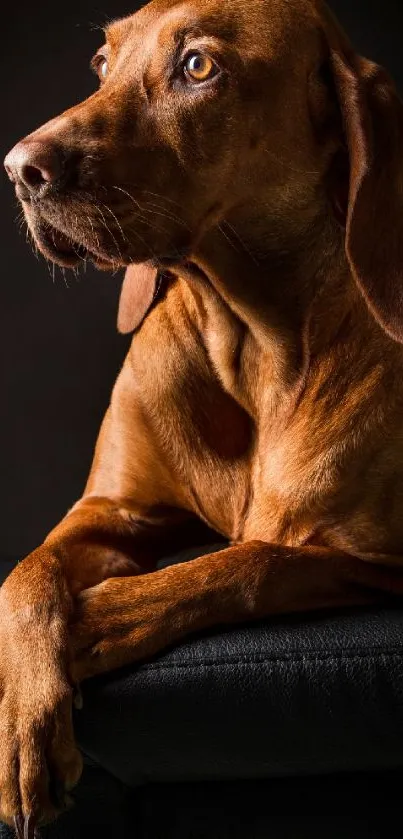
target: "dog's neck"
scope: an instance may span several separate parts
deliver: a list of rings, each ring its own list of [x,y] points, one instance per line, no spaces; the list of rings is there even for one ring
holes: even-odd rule
[[[295,334],[301,330],[311,312],[313,303],[326,286],[336,290],[339,298],[344,298],[343,308],[348,305],[351,294],[350,274],[344,250],[344,234],[335,220],[325,208],[311,208],[308,202],[305,208],[299,207],[293,222],[283,220],[281,216],[275,218],[263,207],[249,205],[228,216],[228,220],[212,228],[202,241],[194,257],[195,263],[200,266],[220,294],[240,317],[264,340],[265,336],[271,338],[278,329]]]
[[[197,289],[209,318],[204,320],[205,341],[210,342],[209,331],[221,334],[222,357],[228,359],[241,333],[253,341],[255,354],[266,355],[267,363],[261,367],[270,371],[271,385],[282,400],[292,405],[297,401],[314,360],[332,344],[347,318],[354,333],[353,322],[362,323],[357,307],[361,310],[364,305],[349,272],[343,244],[343,233],[333,220],[324,216],[310,224],[310,228],[288,237],[277,232],[262,237],[262,219],[252,217],[248,209],[248,225],[242,225],[235,219],[216,227],[205,237],[188,268],[187,281]],[[220,371],[221,360],[214,358],[215,367]],[[221,309],[217,304],[217,297],[222,303]],[[242,403],[249,401],[243,394]],[[223,310],[227,314],[223,325]]]

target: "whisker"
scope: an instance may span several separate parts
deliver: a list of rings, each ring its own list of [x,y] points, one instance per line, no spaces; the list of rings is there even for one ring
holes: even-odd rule
[[[115,185],[116,186],[112,186],[112,188],[121,192],[129,198],[141,212],[142,209],[141,206],[137,200],[127,191],[120,187]]]
[[[131,234],[132,232],[135,236],[149,251],[152,259],[158,263],[159,263],[159,261],[156,255],[151,247],[139,233],[135,230],[131,228],[130,227]]]
[[[150,190],[146,190],[142,189],[141,191],[146,194],[152,195],[153,196],[166,202],[174,204],[177,206],[182,207],[182,205],[178,202],[163,195],[152,192]]]
[[[94,226],[92,221],[89,215],[87,215],[87,220],[89,223],[90,224],[93,236],[97,244],[98,250],[100,250],[100,247],[99,238],[95,232]]]
[[[259,264],[259,260],[255,256],[250,250],[242,239],[238,232],[236,230],[228,221],[224,219],[223,222],[230,230],[237,239],[241,245],[244,251],[247,253],[257,267]]]
[[[112,232],[108,226],[105,220],[105,218],[100,208],[97,204],[93,204],[94,208],[98,211],[101,217],[103,225],[109,235],[113,241],[115,245],[118,255],[119,256],[121,261],[123,261],[118,244]]]
[[[139,192],[143,194],[147,194],[164,202],[172,204],[179,207],[182,207],[182,204],[162,194],[153,192],[147,189],[139,188]],[[120,187],[114,187],[119,189],[124,192],[134,201],[138,203],[134,197],[128,192]],[[132,183],[124,185],[135,189],[136,185]]]
[[[190,226],[184,221],[178,217],[172,214],[155,210],[149,210],[145,208],[147,207],[158,207],[158,205],[147,202],[146,207],[143,206],[143,212],[151,213],[155,215],[161,215],[169,220],[173,221],[182,226],[190,232]]]
[[[303,175],[316,175],[320,174],[318,170],[305,170],[294,167],[294,166],[281,158],[269,149],[266,148],[262,150],[276,163],[280,165],[292,172]]]
[[[52,271],[50,261],[46,259],[45,261],[48,272],[52,280],[53,285],[55,282],[54,269],[52,273]],[[54,266],[54,263],[51,264]]]
[[[123,242],[127,242],[127,237],[126,237],[119,221],[117,217],[109,207],[109,206],[103,203],[104,202],[99,202],[111,215],[115,221],[118,227],[122,237]]]
[[[219,231],[224,237],[228,242],[233,249],[239,254],[239,250],[235,245],[231,239],[225,232],[220,224],[219,225],[218,223],[217,228]]]
[[[147,220],[143,217],[142,212],[142,207],[130,193],[117,186],[113,186],[112,188],[113,188],[120,191],[124,194],[132,201],[136,208],[140,210],[140,214],[136,214],[136,218],[141,220],[145,222],[147,222]]]

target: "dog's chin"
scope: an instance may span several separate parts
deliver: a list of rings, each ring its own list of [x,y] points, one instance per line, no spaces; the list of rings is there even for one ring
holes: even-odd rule
[[[119,267],[114,259],[106,254],[100,253],[96,253],[81,243],[76,241],[71,237],[49,224],[31,223],[30,228],[36,245],[45,258],[63,267],[73,268],[86,261],[92,261],[95,266],[101,270],[109,270],[113,268]]]
[[[124,268],[134,263],[152,262],[161,267],[168,268],[183,261],[189,253],[189,241],[176,243],[174,247],[161,242],[148,244],[145,239],[140,243],[136,240],[135,249],[127,242],[126,246],[119,250],[115,237],[110,234],[113,241],[110,249],[102,234],[98,236],[90,236],[83,231],[80,241],[75,228],[73,232],[54,225],[53,221],[34,211],[30,205],[24,205],[24,209],[26,220],[36,246],[45,258],[62,267],[69,268],[75,268],[84,262],[91,261],[99,270],[108,271]]]

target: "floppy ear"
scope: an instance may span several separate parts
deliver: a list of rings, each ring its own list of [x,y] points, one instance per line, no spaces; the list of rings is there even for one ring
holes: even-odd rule
[[[349,197],[346,224],[346,252],[355,279],[372,313],[388,334],[396,340],[403,342],[403,105],[398,96],[392,80],[384,69],[371,62],[356,55],[342,33],[333,28],[329,38],[331,66],[338,100],[343,120],[350,165]]]
[[[133,264],[127,268],[122,287],[120,298],[118,316],[118,330],[124,334],[134,331],[141,325],[152,305],[158,292],[159,284],[159,276],[158,271],[152,263],[144,263],[139,265]]]

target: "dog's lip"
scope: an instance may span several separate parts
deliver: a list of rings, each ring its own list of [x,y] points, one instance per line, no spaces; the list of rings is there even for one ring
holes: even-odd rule
[[[95,253],[86,246],[74,240],[72,237],[60,230],[50,223],[46,223],[35,224],[34,234],[38,245],[46,257],[64,267],[72,268],[88,260],[92,261],[98,268],[110,269],[116,267],[116,263],[105,255]]]
[[[76,243],[68,236],[49,224],[36,226],[35,233],[35,237],[38,245],[47,257],[56,262],[66,267],[75,267],[79,262],[89,258],[89,251],[83,246]]]
[[[115,272],[118,268],[124,268],[133,262],[147,261],[147,257],[140,259],[133,258],[132,254],[109,255],[105,248],[94,248],[93,243],[88,246],[84,237],[80,241],[67,230],[62,229],[54,223],[53,219],[48,217],[31,201],[27,202],[23,201],[24,212],[30,229],[37,246],[44,256],[51,261],[63,267],[74,268],[87,261],[92,262],[99,270]],[[178,244],[173,249],[167,248],[164,252],[156,254],[151,260],[158,269],[167,270],[179,264],[183,264],[188,258],[191,251],[191,247],[188,241],[186,244]]]

